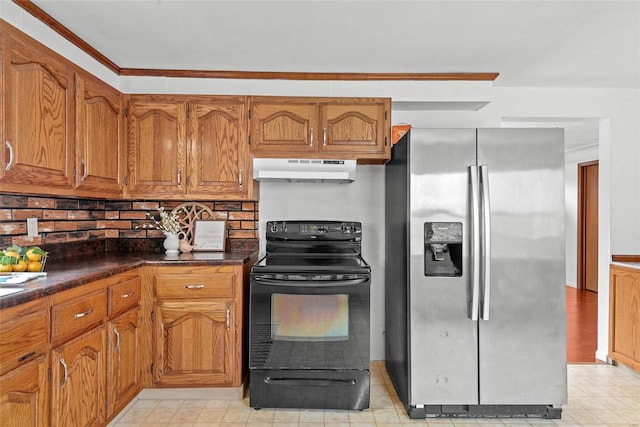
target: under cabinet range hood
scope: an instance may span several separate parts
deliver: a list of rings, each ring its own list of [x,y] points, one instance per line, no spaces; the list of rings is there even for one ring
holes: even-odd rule
[[[356,160],[312,159],[253,158],[253,178],[260,181],[286,180],[292,182],[330,182],[349,183],[355,181],[356,169]]]

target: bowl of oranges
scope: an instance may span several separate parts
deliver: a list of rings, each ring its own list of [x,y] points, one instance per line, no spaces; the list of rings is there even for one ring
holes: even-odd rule
[[[38,246],[24,247],[18,245],[14,245],[3,251],[0,249],[0,273],[19,272],[40,272],[44,271],[46,261],[47,257],[47,253]]]

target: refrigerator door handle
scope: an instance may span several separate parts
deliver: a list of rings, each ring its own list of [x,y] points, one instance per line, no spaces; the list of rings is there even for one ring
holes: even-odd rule
[[[474,165],[469,167],[470,181],[471,185],[472,217],[472,239],[471,243],[472,277],[472,297],[470,315],[471,321],[478,321],[479,317],[480,272],[480,204],[478,178],[478,167]]]
[[[483,294],[482,305],[482,320],[489,320],[491,289],[491,215],[490,202],[489,179],[489,174],[488,165],[484,164],[480,166],[481,205],[482,211],[482,263],[481,261]]]

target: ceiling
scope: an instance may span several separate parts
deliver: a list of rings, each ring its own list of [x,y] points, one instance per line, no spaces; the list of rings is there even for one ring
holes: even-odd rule
[[[190,70],[362,73],[500,73],[493,86],[640,88],[640,1],[583,1],[567,0],[523,1],[519,0],[475,1],[322,1],[306,0],[288,1],[92,0],[32,0],[36,5],[120,68]]]

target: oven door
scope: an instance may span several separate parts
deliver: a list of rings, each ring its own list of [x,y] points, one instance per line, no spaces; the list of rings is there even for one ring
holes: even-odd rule
[[[252,274],[250,286],[250,350],[249,365],[250,369],[338,370],[343,369],[368,370],[370,366],[370,274],[317,274],[309,277],[293,274]]]

